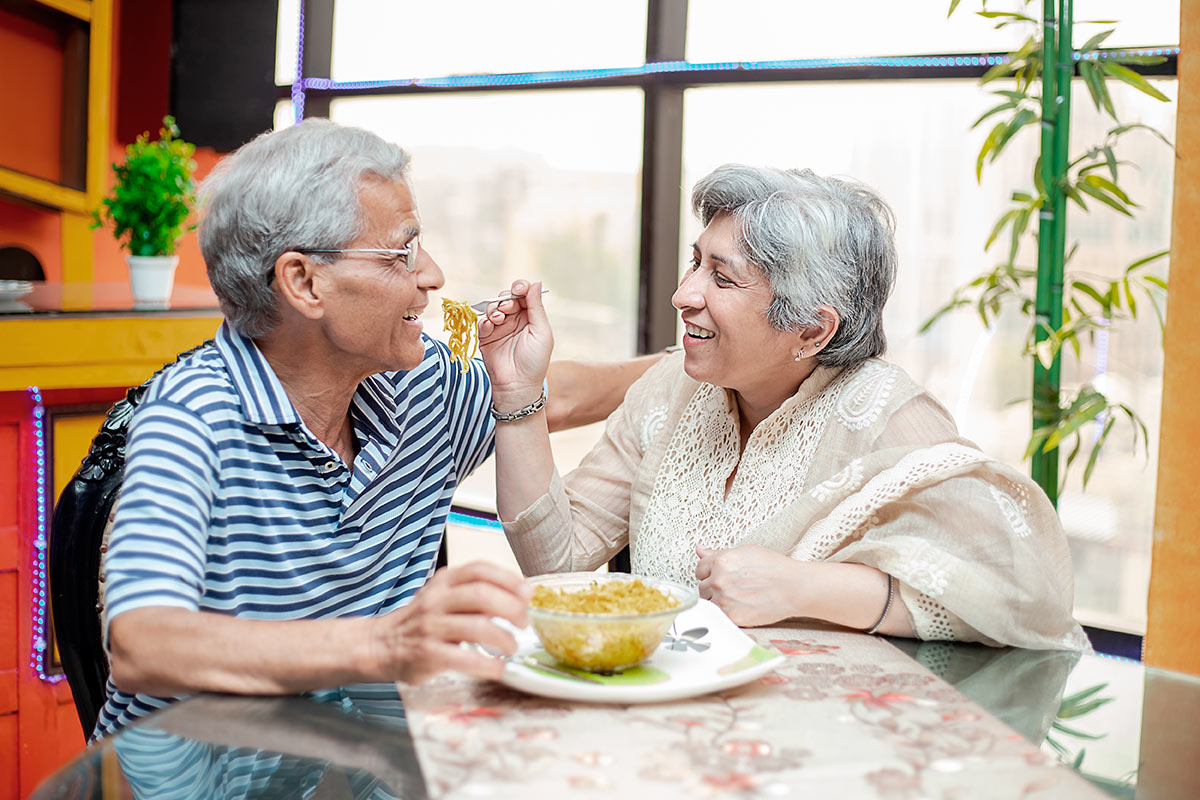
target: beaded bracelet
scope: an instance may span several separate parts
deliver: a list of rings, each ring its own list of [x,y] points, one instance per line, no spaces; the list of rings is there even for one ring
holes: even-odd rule
[[[876,622],[864,631],[866,634],[875,634],[886,618],[894,599],[895,589],[895,584],[894,579],[889,573],[888,577],[888,596],[882,613]]]
[[[547,401],[547,396],[544,388],[541,396],[532,403],[517,410],[509,413],[504,413],[498,412],[493,403],[490,409],[491,416],[498,422],[512,422],[532,415],[542,410],[545,406]]]

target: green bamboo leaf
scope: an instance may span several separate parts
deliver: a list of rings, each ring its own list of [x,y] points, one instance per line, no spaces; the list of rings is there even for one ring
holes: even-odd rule
[[[1082,702],[1108,687],[1108,682],[1104,682],[1081,690],[1060,700],[1060,710],[1058,716],[1073,716],[1071,715],[1064,715],[1063,711],[1077,708]]]
[[[982,171],[985,158],[994,150],[996,143],[1008,126],[1008,122],[999,122],[993,128],[985,140],[978,154],[976,166],[977,182],[981,182]]]
[[[1106,163],[1109,167],[1111,176],[1114,183],[1118,180],[1118,162],[1111,146],[1105,146],[1103,149]]]
[[[1072,288],[1085,294],[1092,299],[1103,308],[1106,308],[1108,304],[1099,291],[1089,284],[1080,280],[1076,280],[1071,283]]]
[[[984,112],[970,127],[970,129],[976,128],[985,120],[995,114],[1007,110],[1017,108],[1018,103],[1011,101],[1000,104]]]
[[[1081,61],[1078,65],[1078,69],[1094,105],[1098,110],[1104,107],[1103,98],[1103,81],[1095,64],[1089,61]]]
[[[1135,130],[1144,130],[1148,131],[1169,147],[1173,147],[1172,143],[1162,132],[1151,126],[1141,123],[1131,123],[1112,128],[1107,132],[1109,136],[1118,137],[1128,132]]]
[[[1013,90],[993,90],[991,93],[998,96],[1002,96],[1014,101],[1019,102],[1024,100],[1031,99],[1027,93]]]
[[[1085,715],[1113,701],[1116,698],[1110,697],[1098,698],[1082,704],[1072,710],[1072,713],[1068,714],[1060,712],[1059,718],[1072,718]]]
[[[1125,66],[1109,61],[1101,61],[1100,65],[1102,70],[1109,75],[1137,89],[1147,95],[1163,102],[1170,102],[1168,98],[1148,82],[1144,77]]]
[[[1130,64],[1142,66],[1155,66],[1166,62],[1167,58],[1163,56],[1143,56],[1132,55],[1126,56],[1111,57],[1107,60],[1122,64]]]
[[[1015,21],[1021,21],[1037,23],[1037,20],[1025,15],[1013,12],[1002,12],[988,11],[987,10],[975,12],[977,15],[989,19],[1011,18]]]
[[[1131,315],[1135,320],[1137,317],[1137,309],[1135,297],[1131,288],[1129,278],[1127,277],[1122,280],[1126,301]]]
[[[1165,249],[1144,257],[1133,262],[1126,268],[1125,273],[1128,274],[1138,268],[1168,255],[1171,250]]]
[[[1064,186],[1064,191],[1068,198],[1077,203],[1084,211],[1088,210],[1087,206],[1082,196],[1074,186],[1068,184]]]
[[[1087,175],[1082,179],[1086,183],[1101,188],[1114,196],[1123,203],[1130,206],[1137,207],[1136,203],[1130,200],[1126,193],[1122,190],[1113,182],[1099,175]]]
[[[1141,277],[1143,280],[1156,286],[1164,292],[1168,290],[1168,286],[1167,282],[1156,276],[1150,275],[1146,275]]]
[[[1010,209],[998,219],[991,232],[985,244],[985,252],[990,249],[991,245],[995,242],[1003,228],[1017,215],[1019,209]]]
[[[1086,52],[1099,49],[1100,44],[1112,34],[1115,29],[1110,29],[1096,34],[1085,42],[1079,49]]]
[[[1085,748],[1081,748],[1079,752],[1071,764],[1071,768],[1077,771],[1079,771],[1085,756],[1086,750]]]
[[[1081,182],[1076,184],[1077,188],[1081,191],[1108,205],[1119,212],[1128,216],[1133,217],[1132,213],[1125,208],[1118,200],[1108,195],[1104,191],[1089,183]]]
[[[1022,108],[1013,117],[995,144],[989,160],[994,161],[1003,148],[1021,128],[1038,119],[1038,114],[1029,108]]]
[[[1060,427],[1049,436],[1043,446],[1043,452],[1050,452],[1058,446],[1062,439],[1078,430],[1081,426],[1091,421],[1108,407],[1103,397],[1090,400],[1081,410],[1074,413],[1064,420]]]
[[[1104,444],[1115,423],[1116,418],[1110,415],[1107,420],[1101,433],[1094,444],[1085,468],[1082,478],[1082,484],[1085,490],[1097,463]]]
[[[962,0],[951,0],[947,16],[948,19],[953,13],[958,6]]]
[[[981,85],[986,84],[994,80],[1011,75],[1014,71],[1014,67],[1011,62],[1006,63],[1000,63],[993,66],[986,71],[979,81]]]

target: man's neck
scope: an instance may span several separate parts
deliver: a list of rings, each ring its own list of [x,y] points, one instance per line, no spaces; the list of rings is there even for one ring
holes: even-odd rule
[[[255,341],[264,357],[271,366],[300,417],[313,434],[341,456],[345,463],[351,464],[358,448],[349,417],[350,404],[359,384],[366,376],[325,351],[327,347],[321,341],[305,341],[303,336],[290,336],[288,331],[277,329]]]

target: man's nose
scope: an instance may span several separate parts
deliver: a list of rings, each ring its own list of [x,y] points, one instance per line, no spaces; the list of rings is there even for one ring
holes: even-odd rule
[[[417,279],[419,287],[432,291],[441,289],[445,282],[445,277],[440,267],[427,250],[423,249],[419,251],[417,270]]]

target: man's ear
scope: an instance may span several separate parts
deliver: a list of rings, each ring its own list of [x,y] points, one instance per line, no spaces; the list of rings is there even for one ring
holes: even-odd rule
[[[302,315],[310,319],[319,319],[324,315],[323,296],[317,275],[318,267],[306,255],[293,251],[288,251],[279,256],[274,265],[275,286],[285,302]]]

